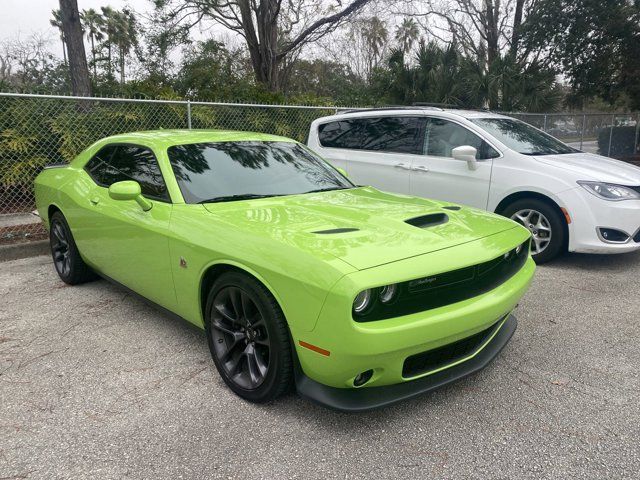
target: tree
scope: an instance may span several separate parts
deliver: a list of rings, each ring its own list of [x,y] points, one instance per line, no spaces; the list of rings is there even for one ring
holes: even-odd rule
[[[62,26],[61,13],[60,9],[52,10],[52,17],[53,17],[50,21],[51,26],[57,28],[59,32],[59,36],[62,46],[63,60],[66,65],[67,61],[67,56],[65,39],[63,30]]]
[[[133,47],[137,45],[137,23],[134,14],[127,8],[120,12],[115,12],[115,29],[112,40],[118,48],[118,53],[120,77],[120,83],[124,85],[125,79],[125,63],[126,57]]]
[[[77,3],[77,0],[60,0],[60,8],[63,32],[68,54],[69,68],[72,91],[73,95],[86,96],[91,96],[91,86],[84,45],[83,40],[83,35]]]
[[[631,99],[630,108],[640,108],[640,84],[638,80],[640,73],[640,1],[622,0],[540,0],[535,11],[523,26],[522,37],[529,43],[543,50],[549,59],[568,77],[576,104],[591,96],[597,95],[612,103],[626,95]]]
[[[169,8],[167,20],[177,24],[187,23],[190,28],[206,18],[211,19],[241,36],[246,44],[256,80],[272,91],[276,91],[280,88],[281,66],[285,60],[293,55],[306,45],[321,38],[344,22],[373,0],[352,0],[343,8],[341,0],[301,0],[297,1],[265,0],[154,0],[157,8]]]
[[[109,6],[101,8],[103,20],[101,27],[104,40],[104,47],[106,47],[107,52],[106,61],[107,65],[106,72],[109,80],[113,79],[113,71],[112,46],[117,30],[117,18],[116,11]]]
[[[399,43],[404,54],[407,54],[411,49],[414,43],[419,38],[419,28],[417,23],[412,17],[404,17],[402,23],[397,28],[395,34],[395,38]]]
[[[180,47],[188,47],[191,43],[187,29],[180,26],[176,27],[166,23],[163,19],[167,16],[165,11],[156,9],[152,14],[148,24],[144,30],[144,39],[145,47],[142,59],[143,64],[151,80],[161,84],[166,84],[169,80],[174,64],[171,58],[171,53],[176,49]]]
[[[95,42],[103,39],[102,26],[103,28],[104,18],[94,9],[92,8],[87,10],[83,10],[81,14],[81,20],[86,34],[91,44],[92,66],[93,70],[94,82],[97,78],[97,67],[96,54],[97,54]]]
[[[388,31],[385,23],[379,17],[375,16],[362,21],[361,34],[365,42],[367,65],[367,69],[370,74],[381,62],[384,55],[388,39]]]

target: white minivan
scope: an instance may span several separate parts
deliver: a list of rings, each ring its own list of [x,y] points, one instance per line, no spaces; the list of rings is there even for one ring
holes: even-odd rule
[[[576,150],[540,130],[514,118],[483,111],[468,111],[427,107],[355,110],[317,119],[311,125],[308,140],[309,147],[337,167],[343,168],[354,182],[373,186],[382,190],[448,201],[488,210],[507,216],[527,227],[532,233],[532,254],[537,262],[546,262],[564,251],[592,253],[622,253],[640,249],[640,168],[617,160]]]

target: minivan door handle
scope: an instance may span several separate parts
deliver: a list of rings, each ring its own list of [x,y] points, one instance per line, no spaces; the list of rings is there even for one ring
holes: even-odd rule
[[[394,168],[399,168],[407,170],[410,170],[411,168],[411,166],[407,164],[403,163],[398,163],[394,165]]]
[[[417,171],[428,172],[429,170],[429,168],[423,165],[419,165],[412,167],[412,170]]]

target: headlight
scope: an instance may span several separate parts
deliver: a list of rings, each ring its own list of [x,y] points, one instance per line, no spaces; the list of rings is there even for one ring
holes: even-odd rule
[[[637,191],[630,187],[602,182],[580,181],[576,182],[592,194],[602,199],[612,201],[616,201],[640,199],[640,192]]]
[[[356,297],[353,303],[353,308],[354,312],[360,314],[366,311],[372,303],[373,297],[371,289],[367,289],[359,293]]]
[[[382,303],[387,304],[391,302],[395,299],[398,288],[397,284],[392,284],[383,287],[380,289],[379,298]]]

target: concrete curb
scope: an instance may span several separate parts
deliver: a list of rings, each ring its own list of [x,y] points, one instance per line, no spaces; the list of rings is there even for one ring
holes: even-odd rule
[[[42,255],[46,255],[50,254],[49,240],[40,240],[31,242],[13,244],[0,246],[0,262],[13,260]]]

